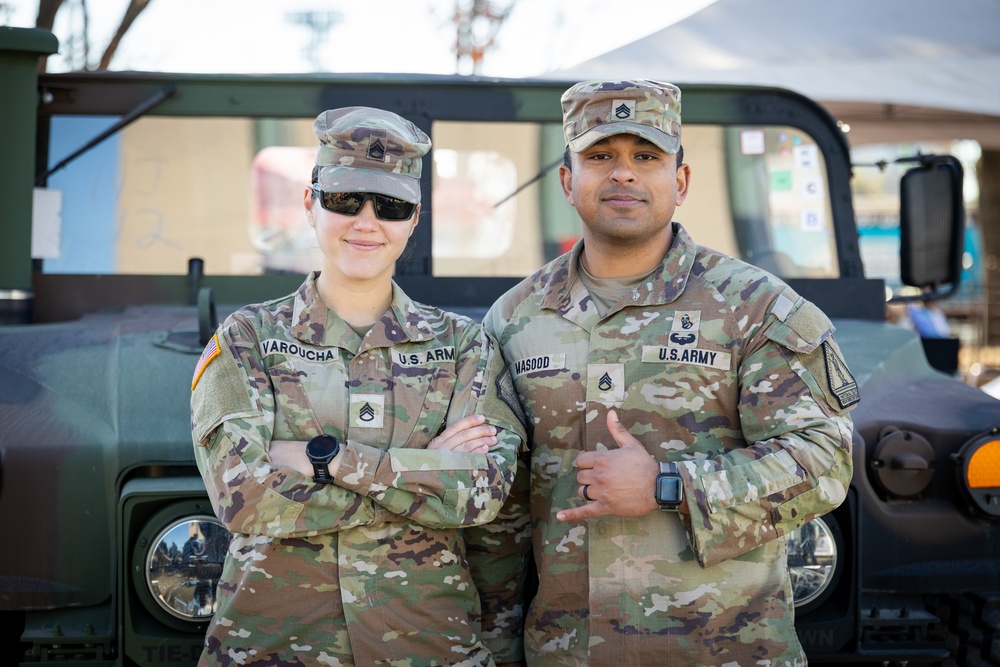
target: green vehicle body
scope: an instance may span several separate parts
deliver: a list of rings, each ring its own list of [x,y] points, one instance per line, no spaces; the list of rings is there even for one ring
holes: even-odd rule
[[[0,202],[0,295],[0,537],[0,666],[62,660],[83,665],[194,665],[207,623],[179,619],[155,604],[145,578],[150,546],[166,525],[185,517],[211,516],[212,510],[194,463],[189,424],[189,385],[205,332],[235,307],[288,294],[300,285],[302,274],[279,271],[260,275],[207,274],[195,260],[186,275],[120,275],[45,273],[41,260],[31,260],[32,190],[50,168],[51,120],[61,115],[121,118],[136,110],[149,117],[313,118],[322,109],[353,105],[381,106],[406,116],[433,136],[435,121],[559,124],[559,96],[570,82],[392,75],[235,76],[126,73],[37,74],[37,56],[56,50],[55,38],[39,30],[0,29]],[[850,192],[851,164],[845,137],[821,106],[787,90],[683,84],[685,131],[689,125],[796,128],[812,137],[824,161],[836,278],[789,278],[790,285],[825,309],[837,326],[837,338],[862,391],[855,417],[855,476],[847,501],[829,517],[839,552],[832,586],[798,614],[799,634],[812,662],[919,661],[937,664],[1000,664],[1000,545],[994,489],[967,489],[962,472],[974,447],[991,440],[1000,424],[1000,402],[931,367],[916,333],[885,322],[884,284],[864,277]],[[397,279],[414,299],[477,315],[518,278],[433,275],[434,210],[430,203],[431,176],[424,175],[425,213]],[[542,216],[566,203],[542,198]],[[557,136],[542,164],[563,152]],[[705,245],[695,221],[687,226]]]

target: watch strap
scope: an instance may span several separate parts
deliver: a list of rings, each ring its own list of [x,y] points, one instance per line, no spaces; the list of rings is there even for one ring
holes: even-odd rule
[[[314,473],[313,482],[319,484],[330,484],[334,481],[329,472],[329,468],[327,463],[323,463],[312,461],[312,464]]]

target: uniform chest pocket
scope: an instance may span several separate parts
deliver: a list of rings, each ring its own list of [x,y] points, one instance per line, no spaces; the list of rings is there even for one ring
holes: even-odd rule
[[[570,370],[567,366],[567,354],[563,353],[537,355],[508,360],[508,368],[512,376],[517,393],[528,420],[532,424],[553,414],[554,406],[581,405],[586,401],[586,376],[577,369]]]
[[[449,347],[410,353],[401,353],[394,350],[392,367],[393,377],[392,406],[388,406],[393,418],[393,442],[395,446],[417,447],[422,448],[443,428],[454,392],[457,379],[454,348]]]
[[[737,396],[737,388],[733,365],[732,354],[727,350],[703,344],[700,348],[677,346],[643,346],[641,353],[641,363],[631,367],[634,371],[630,379],[630,403],[668,415],[700,415],[708,411],[720,416],[734,413]]]
[[[341,363],[333,361],[322,363],[307,359],[294,358],[274,359],[268,369],[274,392],[276,416],[274,427],[274,438],[279,439],[306,440],[323,431],[322,423],[343,423],[345,418],[346,391],[346,373]]]

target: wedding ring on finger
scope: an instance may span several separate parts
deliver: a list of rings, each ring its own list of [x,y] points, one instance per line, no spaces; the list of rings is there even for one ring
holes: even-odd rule
[[[587,484],[582,486],[582,491],[581,491],[583,498],[587,500],[588,501],[593,502],[594,499],[589,496],[588,491],[590,485],[588,484]]]

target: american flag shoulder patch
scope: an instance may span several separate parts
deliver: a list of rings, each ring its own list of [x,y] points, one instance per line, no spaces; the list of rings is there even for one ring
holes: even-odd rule
[[[196,366],[192,380],[191,389],[193,391],[205,369],[212,360],[220,354],[218,334],[214,334],[203,351]]]

